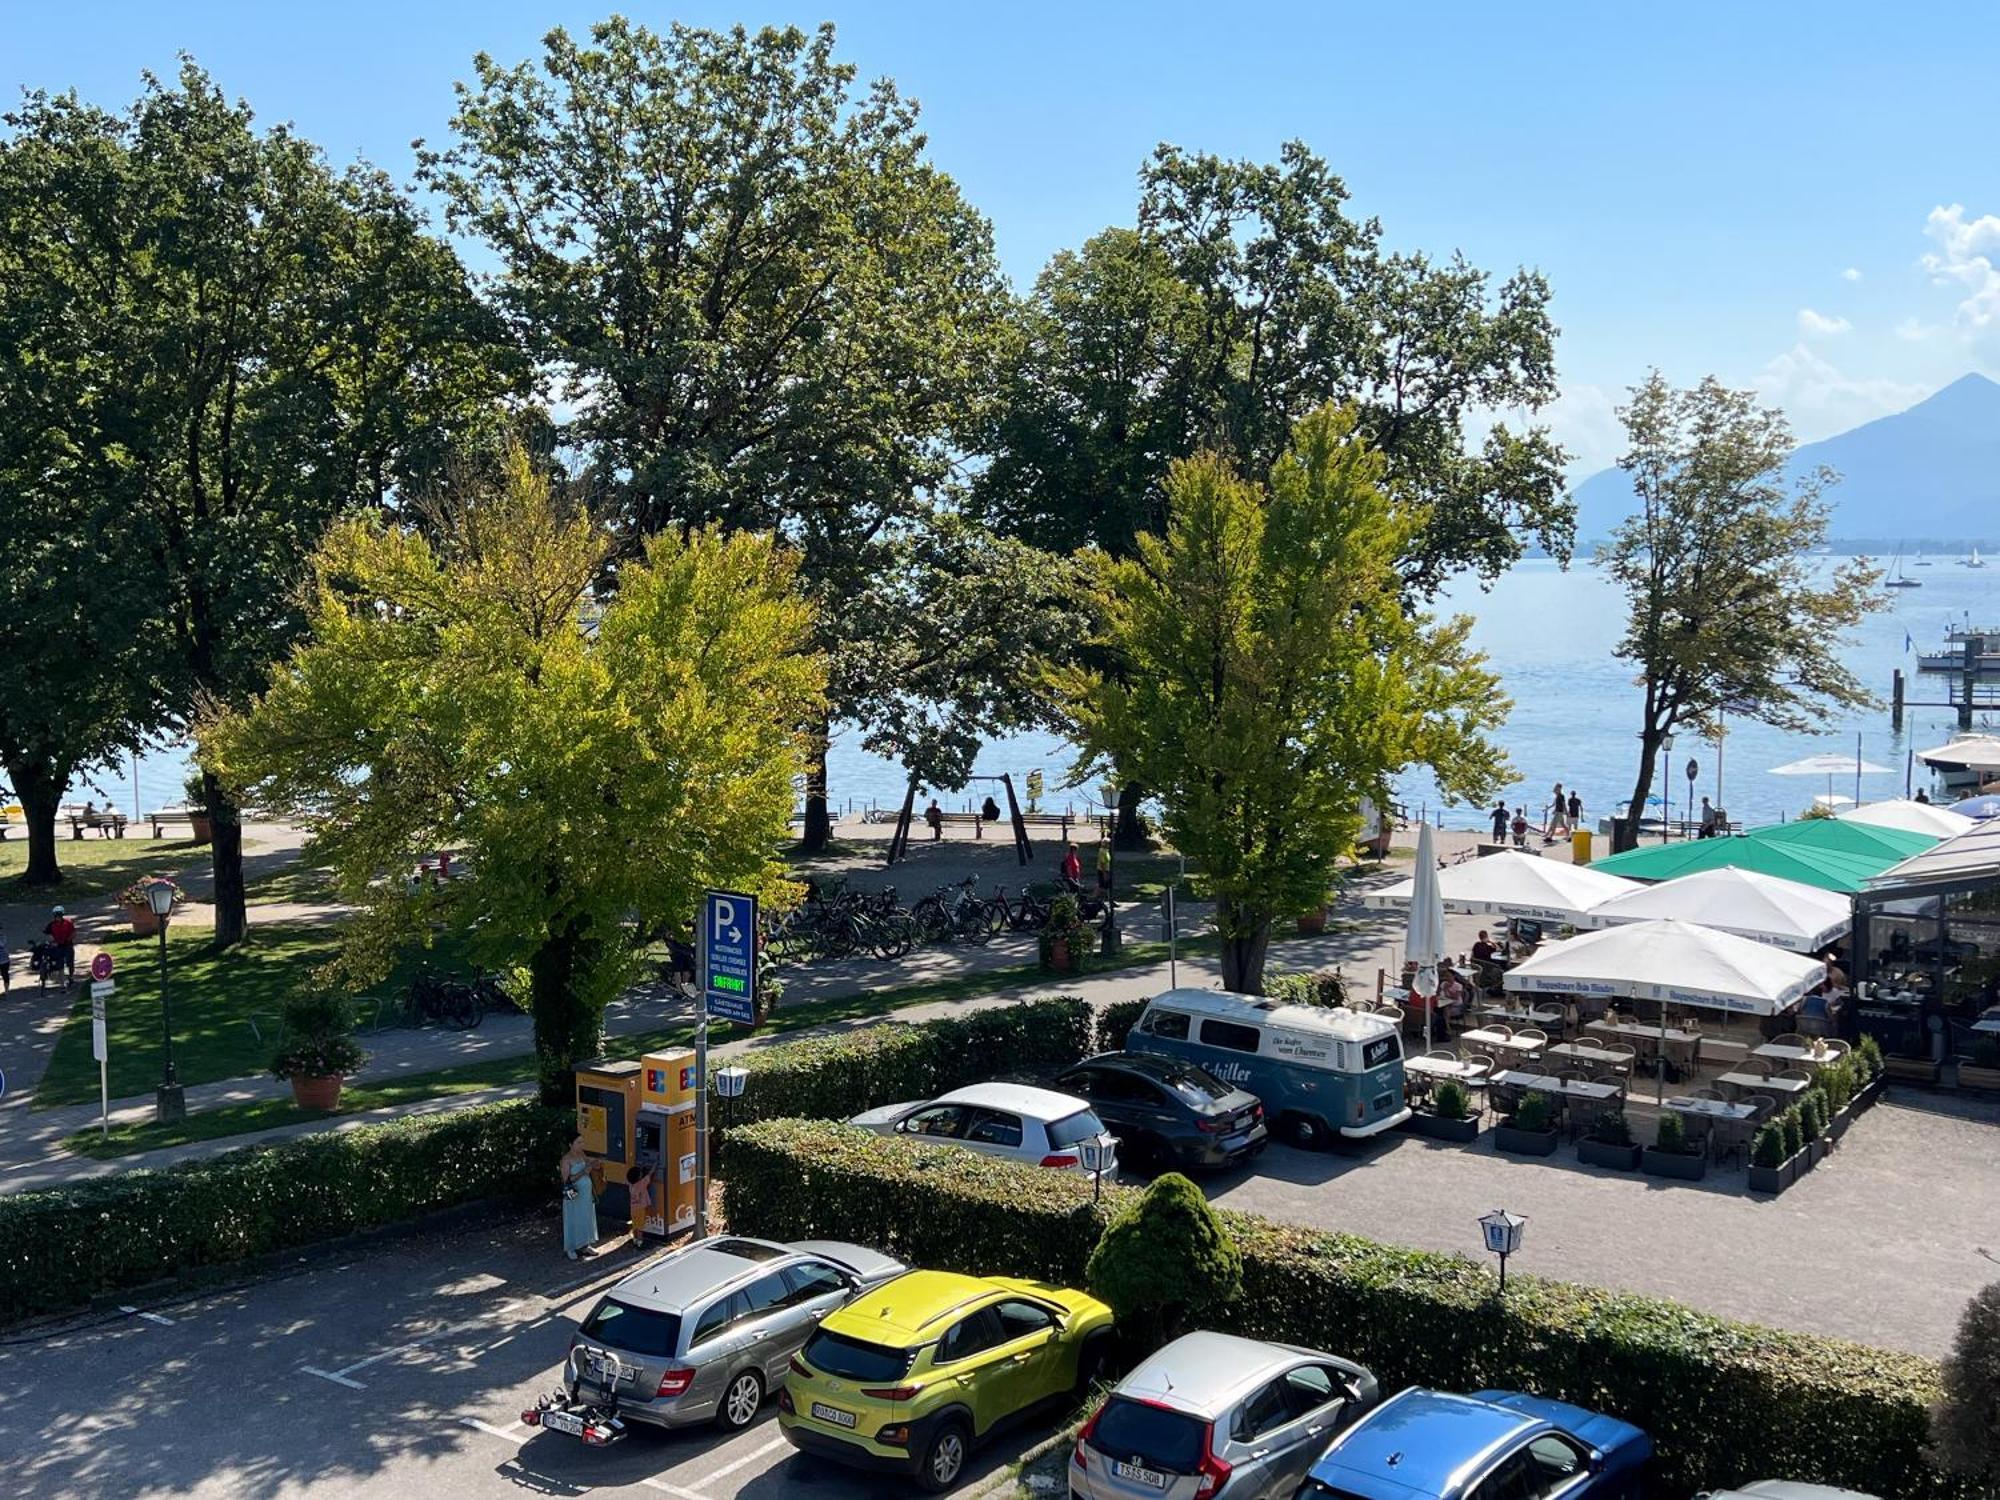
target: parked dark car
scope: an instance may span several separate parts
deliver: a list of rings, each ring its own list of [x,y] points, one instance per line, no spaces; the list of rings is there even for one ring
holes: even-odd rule
[[[1179,1059],[1132,1052],[1111,1052],[1088,1058],[1057,1077],[1056,1087],[1088,1100],[1111,1134],[1118,1138],[1120,1159],[1138,1169],[1154,1172],[1178,1168],[1223,1167],[1242,1161],[1263,1148],[1269,1140],[1261,1103],[1253,1093],[1223,1082],[1199,1066]]]

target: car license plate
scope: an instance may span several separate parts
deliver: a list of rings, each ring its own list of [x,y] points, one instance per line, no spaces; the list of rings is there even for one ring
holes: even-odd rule
[[[573,1436],[581,1436],[584,1424],[582,1418],[574,1414],[553,1410],[542,1412],[540,1424],[544,1429]]]
[[[855,1414],[818,1402],[812,1402],[810,1408],[810,1412],[813,1418],[849,1429],[855,1428],[857,1420]]]
[[[1245,1133],[1225,1137],[1222,1143],[1225,1152],[1234,1152],[1242,1149],[1248,1144],[1249,1136],[1246,1131]]]
[[[1153,1488],[1164,1490],[1166,1486],[1166,1477],[1163,1473],[1151,1470],[1135,1464],[1114,1461],[1112,1465],[1113,1474],[1117,1477],[1146,1485]]]

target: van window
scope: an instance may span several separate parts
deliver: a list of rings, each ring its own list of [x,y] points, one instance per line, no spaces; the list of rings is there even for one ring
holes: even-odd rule
[[[1185,1040],[1189,1037],[1189,1018],[1188,1014],[1162,1010],[1152,1010],[1144,1017],[1141,1029],[1148,1034],[1166,1039]]]
[[[1386,1036],[1363,1044],[1363,1069],[1373,1069],[1394,1060],[1399,1054],[1398,1038],[1392,1036]]]
[[[1260,1033],[1256,1027],[1215,1019],[1205,1019],[1201,1026],[1201,1039],[1203,1043],[1235,1051],[1254,1054],[1258,1049]]]

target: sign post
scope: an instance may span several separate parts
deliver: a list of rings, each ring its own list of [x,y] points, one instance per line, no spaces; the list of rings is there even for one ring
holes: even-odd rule
[[[707,1237],[707,1203],[709,1168],[708,1109],[708,1030],[711,1017],[747,1026],[755,1024],[758,898],[747,894],[710,890],[705,895],[701,921],[701,971],[702,1007],[695,1038],[697,1091],[696,1096],[697,1165],[695,1216],[695,1239]]]
[[[100,952],[94,956],[91,965],[92,1046],[94,1059],[98,1060],[100,1071],[101,1117],[101,1133],[108,1138],[108,1070],[107,997],[116,989],[112,978],[114,963],[110,953]]]

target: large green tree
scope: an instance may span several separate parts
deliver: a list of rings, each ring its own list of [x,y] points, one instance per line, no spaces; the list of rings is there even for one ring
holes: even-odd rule
[[[1615,654],[1635,666],[1644,695],[1639,764],[1628,809],[1628,827],[1636,830],[1650,790],[1662,740],[1679,724],[1712,734],[1721,713],[1804,731],[1826,707],[1855,708],[1872,701],[1843,657],[1847,631],[1885,603],[1877,570],[1864,557],[1825,570],[1817,554],[1825,541],[1830,508],[1821,497],[1838,476],[1823,468],[1788,486],[1782,468],[1794,445],[1783,413],[1757,405],[1753,392],[1729,390],[1711,376],[1690,390],[1674,390],[1655,370],[1621,411],[1629,446],[1619,465],[1630,475],[1640,509],[1620,525],[1596,556],[1628,594],[1630,617]]]
[[[492,294],[573,415],[567,433],[627,554],[658,532],[719,523],[732,530],[774,531],[800,552],[803,584],[818,602],[819,641],[832,660],[832,694],[810,757],[807,842],[827,835],[825,749],[834,724],[853,721],[892,740],[900,731],[870,714],[900,689],[881,674],[898,660],[864,625],[896,610],[898,631],[939,639],[952,625],[930,609],[944,589],[901,590],[900,573],[938,560],[927,539],[968,430],[991,386],[992,352],[1006,332],[1006,303],[986,224],[927,158],[915,107],[885,81],[857,90],[853,66],[835,58],[833,28],[716,32],[676,24],[659,33],[616,17],[593,27],[587,43],[552,30],[539,60],[506,67],[483,55],[460,92],[451,145],[421,153],[422,172],[447,202],[452,223],[489,244],[502,265]],[[940,706],[967,714],[960,733],[976,732],[984,683]]]
[[[638,948],[659,928],[690,923],[704,887],[774,891],[783,874],[774,852],[790,813],[800,736],[823,688],[823,663],[811,649],[810,607],[795,589],[795,558],[767,535],[667,531],[621,565],[619,591],[605,603],[594,592],[617,545],[608,528],[553,496],[548,476],[516,449],[491,487],[447,497],[421,527],[360,518],[336,525],[315,558],[306,636],[249,711],[222,715],[203,731],[202,755],[231,785],[302,820],[361,918],[345,929],[349,978],[378,977],[395,948],[444,924],[483,966],[529,969],[544,1095],[567,1100],[569,1072],[599,1048],[603,1005],[634,977]],[[462,851],[459,879],[409,888],[399,876],[438,847]]]
[[[301,626],[296,591],[308,556],[332,520],[359,505],[381,503],[435,474],[454,444],[493,419],[494,399],[508,383],[504,330],[476,301],[457,260],[385,175],[360,167],[334,172],[316,149],[282,126],[259,132],[247,107],[231,101],[190,61],[171,84],[152,78],[124,115],[37,93],[9,118],[7,252],[30,291],[0,290],[0,303],[29,321],[29,347],[50,355],[0,387],[3,428],[20,393],[54,464],[10,463],[7,479],[54,538],[108,553],[107,578],[134,578],[148,622],[129,636],[133,648],[80,667],[130,719],[117,740],[189,727],[203,704],[242,701]],[[217,943],[240,939],[245,919],[239,812],[211,775]],[[40,611],[20,649],[37,664],[68,660],[79,638],[54,611]],[[105,737],[81,734],[67,746],[86,762]],[[65,756],[53,747],[43,766],[53,780]],[[37,711],[10,700],[0,714]]]
[[[1120,668],[1115,675],[1058,665],[1053,686],[1087,755],[1112,760],[1157,793],[1172,843],[1203,871],[1198,884],[1217,901],[1226,988],[1259,992],[1272,922],[1322,904],[1342,851],[1352,846],[1363,795],[1383,804],[1390,777],[1412,762],[1428,765],[1448,793],[1477,798],[1503,778],[1504,762],[1486,735],[1507,712],[1495,678],[1466,644],[1469,619],[1434,620],[1408,607],[1399,567],[1426,515],[1385,485],[1385,461],[1363,438],[1353,409],[1328,407],[1304,418],[1264,486],[1243,477],[1220,455],[1204,454],[1176,463],[1167,477],[1165,535],[1140,533],[1127,560],[1100,555],[1101,644]]]

